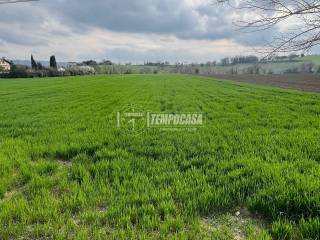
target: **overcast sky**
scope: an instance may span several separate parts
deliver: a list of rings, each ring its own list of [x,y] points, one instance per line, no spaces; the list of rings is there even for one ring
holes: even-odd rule
[[[11,59],[28,59],[32,52],[37,60],[47,60],[51,54],[55,54],[58,61],[78,61],[90,59],[100,60],[109,59],[115,62],[127,62],[140,63],[146,61],[162,61],[167,60],[171,62],[180,61],[196,62],[220,59],[225,56],[231,56],[239,54],[247,55],[253,52],[253,47],[260,45],[270,37],[270,33],[266,32],[257,34],[244,34],[239,32],[233,24],[234,19],[238,18],[240,14],[226,7],[215,5],[206,0],[73,0],[43,0],[36,2],[0,5],[0,57],[5,56]]]

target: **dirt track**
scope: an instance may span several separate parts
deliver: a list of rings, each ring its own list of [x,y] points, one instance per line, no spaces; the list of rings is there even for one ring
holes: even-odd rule
[[[283,88],[294,89],[313,92],[320,92],[320,75],[308,74],[288,74],[284,75],[210,75],[210,76],[218,79],[231,80],[243,82],[263,85],[281,87]]]

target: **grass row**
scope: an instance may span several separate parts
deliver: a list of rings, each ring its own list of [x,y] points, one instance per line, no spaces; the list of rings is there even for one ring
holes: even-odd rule
[[[220,81],[199,77],[179,75],[121,75],[113,76],[79,77],[48,79],[8,80],[0,81],[0,239],[13,239],[21,237],[27,239],[107,239],[153,239],[157,238],[196,239],[228,239],[233,233],[230,228],[225,231],[212,231],[204,230],[201,223],[204,218],[212,218],[237,207],[247,207],[251,212],[262,216],[268,224],[260,233],[247,231],[245,238],[250,239],[319,239],[320,184],[319,179],[320,141],[320,100],[319,95]],[[116,112],[128,103],[139,104],[147,110],[167,112],[203,112],[206,117],[205,125],[196,132],[162,132],[157,129],[148,130],[137,136],[126,134],[116,128]]]

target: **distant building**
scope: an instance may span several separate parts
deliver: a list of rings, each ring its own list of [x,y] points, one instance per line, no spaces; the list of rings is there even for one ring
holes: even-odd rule
[[[0,58],[0,72],[10,72],[12,63],[4,58]]]
[[[66,69],[62,67],[60,67],[59,69],[58,67],[58,72],[62,72],[62,73],[66,71]]]

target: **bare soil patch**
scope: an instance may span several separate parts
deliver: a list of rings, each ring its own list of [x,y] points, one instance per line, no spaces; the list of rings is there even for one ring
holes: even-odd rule
[[[202,218],[200,221],[200,225],[202,232],[206,237],[205,239],[235,240],[256,239],[264,239],[263,236],[267,233],[268,225],[266,221],[263,217],[256,214],[250,212],[245,208],[238,208],[228,213],[209,217]]]
[[[217,79],[230,80],[249,83],[257,84],[261,85],[274,86],[289,89],[293,89],[305,91],[316,92],[320,92],[320,75],[310,74],[294,74],[272,75],[235,75],[228,74],[224,75],[209,75]]]

